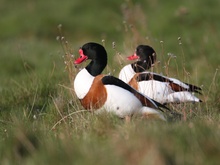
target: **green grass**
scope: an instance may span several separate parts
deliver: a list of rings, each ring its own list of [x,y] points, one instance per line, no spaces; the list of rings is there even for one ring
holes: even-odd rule
[[[160,1],[145,1],[141,0],[135,1],[89,1],[83,2],[79,0],[71,1],[10,1],[0,0],[0,9],[2,16],[0,20],[0,130],[0,165],[18,164],[134,164],[218,164],[220,151],[220,124],[220,87],[219,64],[220,58],[219,7],[220,3],[218,0],[208,1],[203,0],[170,2]],[[205,101],[200,104],[187,104],[170,106],[177,112],[186,112],[186,121],[171,118],[168,122],[151,121],[135,118],[130,123],[126,123],[122,120],[110,114],[105,114],[98,116],[84,111],[75,96],[70,90],[71,85],[68,72],[65,68],[63,56],[65,52],[56,38],[64,36],[68,43],[69,51],[74,54],[74,59],[78,54],[78,48],[86,42],[93,41],[104,44],[109,54],[108,68],[103,72],[117,76],[120,68],[129,62],[123,58],[134,52],[135,47],[140,43],[149,44],[155,48],[160,64],[156,66],[154,70],[203,87],[203,95],[198,97]],[[62,35],[56,27],[62,23]],[[73,69],[73,78],[79,69]],[[173,58],[167,54],[173,54],[177,58]],[[117,47],[111,47],[114,41]]]

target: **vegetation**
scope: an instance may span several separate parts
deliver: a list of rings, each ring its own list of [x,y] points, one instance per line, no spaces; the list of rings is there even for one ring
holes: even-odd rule
[[[220,2],[216,0],[209,1],[203,0],[167,2],[163,1],[140,0],[136,1],[129,0],[95,1],[97,0],[83,2],[79,0],[69,1],[40,0],[36,1],[30,0],[10,1],[0,0],[1,16],[0,21],[0,109],[0,165],[18,164],[104,164],[218,164],[220,152],[220,80],[219,71],[220,33],[219,10]],[[155,48],[159,63],[152,69],[157,72],[203,87],[203,95],[199,96],[204,103],[194,104],[168,105],[175,111],[186,115],[181,119],[171,117],[168,122],[156,121],[134,118],[130,123],[126,123],[122,120],[110,114],[95,115],[82,109],[71,88],[71,83],[79,68],[72,67],[71,61],[78,56],[78,48],[88,41],[93,41],[104,44],[109,54],[109,62],[105,72],[117,76],[121,67],[128,63],[124,58],[132,53],[138,44],[149,44]]]

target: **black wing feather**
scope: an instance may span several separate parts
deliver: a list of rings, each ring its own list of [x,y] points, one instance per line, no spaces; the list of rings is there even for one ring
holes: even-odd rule
[[[125,89],[129,91],[135,95],[136,97],[140,98],[140,97],[145,99],[145,101],[148,100],[148,102],[151,102],[151,105],[155,107],[153,108],[156,108],[161,109],[158,107],[164,108],[168,110],[170,110],[170,109],[156,101],[147,97],[144,95],[140,93],[129,85],[124,82],[121,80],[113,76],[104,76],[102,79],[102,83],[105,85],[115,85]]]

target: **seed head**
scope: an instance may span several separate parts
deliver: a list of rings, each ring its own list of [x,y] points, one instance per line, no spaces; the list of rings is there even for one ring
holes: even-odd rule
[[[62,24],[60,24],[59,23],[58,28],[62,28]]]
[[[116,45],[115,41],[114,43],[113,41],[112,44],[113,49],[115,49]]]
[[[58,42],[60,40],[60,36],[57,36],[56,39]]]

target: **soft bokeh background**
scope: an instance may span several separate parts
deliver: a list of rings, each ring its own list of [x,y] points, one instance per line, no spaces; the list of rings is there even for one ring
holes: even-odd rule
[[[162,60],[160,54],[174,53],[178,58],[179,65],[182,61],[181,56],[181,49],[178,45],[177,37],[181,37],[182,40],[186,66],[192,74],[198,74],[197,79],[205,80],[207,74],[213,74],[219,66],[220,57],[218,53],[220,49],[219,36],[219,28],[220,28],[218,7],[220,3],[216,0],[210,1],[173,1],[169,3],[161,1],[126,1],[122,0],[116,1],[87,1],[85,2],[77,0],[73,1],[34,1],[30,0],[12,1],[9,2],[1,0],[0,39],[1,37],[1,76],[15,76],[26,74],[24,71],[24,64],[29,65],[29,69],[33,69],[37,71],[48,72],[54,60],[58,66],[60,61],[59,56],[60,47],[56,39],[59,34],[57,28],[59,24],[63,24],[63,32],[66,38],[70,43],[76,54],[79,46],[89,41],[95,41],[100,43],[104,38],[110,56],[111,54],[111,43],[116,42],[119,51],[123,54],[132,53],[137,45],[141,43],[150,44],[155,48],[158,53],[158,59]],[[160,41],[163,41],[164,50],[162,50]],[[209,72],[204,74],[208,68]],[[6,79],[2,77],[1,82]]]
[[[0,164],[63,164],[76,161],[80,164],[87,164],[92,162],[96,164],[146,164],[201,164],[215,164],[219,162],[220,145],[219,140],[220,134],[219,130],[220,94],[219,86],[220,50],[220,16],[219,12],[220,0],[183,0],[177,1],[149,0],[104,0],[100,1],[96,0],[61,0],[37,0],[0,0],[0,127],[0,160]],[[116,76],[122,66],[129,62],[122,58],[133,53],[137,44],[149,44],[155,48],[158,60],[161,61],[158,71],[168,75],[168,66],[170,75],[190,82],[202,87],[204,92],[203,96],[199,96],[205,101],[200,105],[193,105],[190,111],[187,122],[170,123],[166,124],[146,122],[134,122],[129,125],[125,125],[115,117],[95,117],[90,114],[72,115],[61,122],[59,129],[51,131],[60,119],[82,108],[77,101],[73,99],[68,89],[70,85],[63,58],[64,52],[60,43],[56,38],[64,35],[74,56],[78,56],[78,48],[87,42],[92,41],[104,44],[109,54],[109,60],[108,69],[104,72],[110,72]],[[62,23],[62,35],[57,27]],[[112,47],[113,41],[117,47]],[[170,58],[169,67],[167,62]]]

